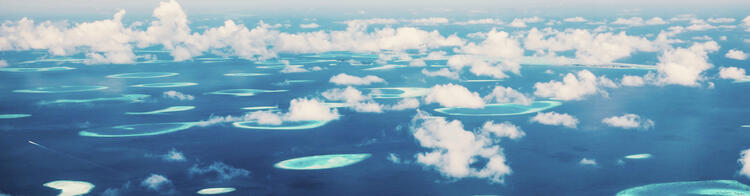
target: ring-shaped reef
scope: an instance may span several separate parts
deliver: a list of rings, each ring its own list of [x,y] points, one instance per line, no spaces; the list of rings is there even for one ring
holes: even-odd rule
[[[672,195],[700,195],[723,196],[729,196],[750,195],[750,186],[746,185],[734,180],[710,180],[706,181],[695,181],[675,182],[650,184],[626,189],[617,193],[616,196],[642,196],[661,195],[665,196]]]
[[[227,89],[225,90],[221,90],[213,92],[208,93],[206,94],[223,95],[244,96],[253,96],[260,93],[267,93],[282,92],[286,92],[289,90],[273,90],[253,89]]]
[[[110,127],[97,128],[87,129],[79,132],[79,136],[94,137],[126,137],[149,136],[171,133],[184,130],[192,127],[197,124],[194,122],[171,122],[169,123],[157,123],[135,124],[122,125]]]
[[[8,119],[23,118],[33,116],[30,114],[0,114],[0,119]]]
[[[131,85],[131,87],[154,88],[162,88],[181,87],[198,85],[198,83],[188,82],[166,82],[164,83],[153,83],[143,84]]]
[[[72,70],[77,68],[62,66],[60,67],[51,67],[31,68],[25,68],[5,67],[0,67],[0,71],[9,72],[40,72],[53,71]]]
[[[146,98],[150,97],[150,95],[142,94],[126,94],[119,97],[107,97],[103,98],[81,99],[60,99],[52,101],[43,101],[39,103],[42,104],[51,104],[72,103],[89,103],[93,102],[114,101],[134,102],[141,102]]]
[[[628,155],[623,158],[627,159],[648,159],[652,157],[652,155],[647,153],[642,153],[644,154],[636,154]]]
[[[281,169],[294,170],[312,170],[327,169],[343,167],[355,164],[364,160],[372,156],[368,153],[362,153],[360,154],[336,154],[320,155],[301,157],[282,161],[275,164],[274,167]]]
[[[219,187],[215,188],[208,188],[202,189],[196,192],[197,194],[204,195],[208,195],[223,194],[235,191],[236,189],[237,188],[227,187]]]
[[[52,86],[50,87],[40,87],[29,89],[13,90],[13,92],[18,93],[67,93],[76,92],[95,91],[102,90],[110,88],[106,86]]]
[[[271,74],[263,73],[227,73],[223,75],[225,76],[236,77],[242,77],[259,76],[264,76],[269,75]]]
[[[452,107],[441,108],[435,109],[435,111],[441,113],[449,115],[472,116],[500,116],[519,115],[533,113],[542,111],[559,106],[563,103],[556,101],[535,101],[529,105],[517,104],[513,103],[497,104],[488,104],[483,108],[474,108]]]
[[[383,99],[394,98],[399,98],[420,97],[429,94],[430,90],[429,88],[409,87],[393,87],[389,88],[367,88],[372,91],[369,95],[375,98]]]
[[[54,181],[48,182],[42,185],[50,188],[57,189],[61,191],[58,195],[61,196],[66,196],[83,195],[89,193],[91,189],[92,189],[96,186],[88,182],[83,181],[61,180]]]
[[[251,121],[237,122],[233,123],[233,126],[239,128],[247,129],[270,130],[299,130],[317,128],[322,126],[326,124],[331,121],[319,120],[313,120],[309,121],[285,121],[280,124],[276,125],[270,124],[261,124],[256,121]]]
[[[156,110],[152,111],[144,112],[127,112],[124,114],[135,115],[142,115],[159,114],[173,112],[185,111],[194,109],[196,107],[194,106],[170,106],[170,107],[163,109]]]
[[[167,72],[136,72],[132,73],[126,73],[116,74],[105,76],[108,78],[158,78],[169,77],[179,75],[179,73]]]

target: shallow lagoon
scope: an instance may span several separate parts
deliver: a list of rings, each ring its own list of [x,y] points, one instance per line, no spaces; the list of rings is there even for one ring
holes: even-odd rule
[[[731,196],[750,195],[750,186],[738,182],[733,180],[712,180],[708,181],[697,181],[677,182],[652,184],[631,188],[618,192],[616,196],[637,196],[658,195],[662,196],[677,195],[702,195],[725,196]]]
[[[371,154],[364,153],[360,154],[339,154],[321,155],[302,157],[287,160],[279,162],[274,165],[276,168],[292,170],[308,170],[329,169],[334,168],[343,167],[355,164],[369,158]]]
[[[237,122],[233,123],[233,126],[239,128],[248,129],[271,130],[297,130],[317,128],[322,126],[328,123],[330,121],[285,121],[278,125],[264,124],[260,124],[255,121],[247,121],[245,122]]]
[[[14,90],[13,92],[18,93],[67,93],[76,92],[95,91],[107,89],[109,88],[105,86],[53,86],[51,87],[40,87],[29,89]]]
[[[96,102],[113,101],[136,102],[141,102],[145,99],[149,97],[150,97],[150,95],[142,94],[126,94],[119,97],[106,97],[102,98],[80,99],[60,99],[52,101],[43,101],[39,103],[42,104],[50,104],[71,103],[89,103]]]
[[[55,71],[72,70],[76,68],[63,66],[61,67],[51,67],[31,68],[26,68],[6,67],[0,67],[0,71],[9,72],[38,72]]]
[[[202,189],[196,192],[198,194],[202,195],[206,195],[223,194],[232,192],[236,190],[236,188],[228,187],[220,187],[218,188],[210,188]]]
[[[30,114],[0,114],[0,119],[6,119],[23,118],[33,116]]]
[[[195,106],[173,106],[166,108],[152,111],[144,112],[127,112],[124,114],[135,115],[141,115],[160,114],[173,112],[186,111],[191,110],[195,108]]]
[[[180,73],[166,72],[137,72],[133,73],[126,73],[110,75],[106,76],[108,78],[159,78],[175,76],[179,74]]]
[[[386,99],[399,98],[419,97],[427,95],[430,91],[430,88],[408,87],[392,87],[388,88],[368,88],[372,92],[368,94],[374,98]]]
[[[259,93],[266,93],[283,92],[287,92],[287,90],[273,90],[253,89],[228,89],[226,90],[221,90],[213,92],[207,93],[205,94],[223,95],[244,96],[253,96]]]
[[[198,85],[198,83],[188,82],[166,82],[164,83],[153,83],[143,84],[131,85],[131,87],[135,87],[152,88],[163,88],[180,87],[193,86]]]
[[[158,123],[136,124],[122,125],[110,127],[98,128],[87,129],[79,132],[79,136],[94,137],[126,137],[149,136],[159,135],[164,134],[171,133],[184,130],[195,126],[195,122],[174,122],[170,123]]]
[[[449,115],[474,116],[500,116],[519,115],[532,113],[539,112],[552,108],[556,107],[561,105],[563,103],[556,101],[536,101],[529,105],[516,104],[512,103],[500,104],[488,104],[483,108],[463,108],[459,107],[441,108],[435,109],[435,111],[441,113]]]

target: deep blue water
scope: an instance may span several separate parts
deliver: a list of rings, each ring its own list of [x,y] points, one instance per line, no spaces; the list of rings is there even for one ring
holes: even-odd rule
[[[159,174],[170,178],[177,195],[190,195],[203,188],[224,186],[238,188],[229,195],[461,195],[484,194],[513,195],[611,195],[630,187],[663,182],[729,179],[750,185],[750,179],[737,175],[739,151],[750,148],[750,129],[740,126],[750,124],[749,84],[716,79],[714,88],[673,86],[622,87],[608,90],[608,96],[594,95],[578,101],[564,101],[562,105],[546,111],[574,114],[580,121],[578,130],[529,122],[533,114],[488,117],[450,116],[431,111],[440,106],[422,104],[419,109],[435,115],[460,120],[468,131],[476,129],[489,119],[498,122],[508,121],[523,128],[527,135],[519,140],[504,140],[500,144],[513,172],[502,184],[474,178],[450,179],[418,164],[395,164],[386,159],[391,152],[405,160],[414,161],[414,155],[427,150],[419,146],[409,130],[415,110],[393,111],[382,113],[359,113],[343,108],[339,109],[342,117],[318,128],[302,130],[255,130],[235,128],[228,123],[205,127],[193,127],[182,131],[155,136],[104,138],[78,136],[78,132],[86,129],[130,124],[202,121],[212,116],[243,115],[242,106],[277,106],[284,111],[289,105],[289,100],[300,97],[320,98],[324,90],[340,87],[327,82],[331,76],[343,73],[360,76],[376,75],[388,81],[366,87],[431,87],[436,84],[457,83],[484,95],[497,85],[510,86],[522,92],[533,93],[534,83],[561,79],[563,75],[585,69],[610,78],[620,78],[624,75],[643,75],[648,71],[555,66],[524,65],[521,70],[522,76],[512,76],[499,82],[465,83],[445,78],[423,76],[420,68],[410,67],[379,71],[363,71],[367,66],[350,66],[346,61],[351,57],[343,57],[334,62],[308,63],[306,67],[319,66],[327,68],[322,71],[283,74],[277,69],[261,69],[252,61],[232,58],[215,62],[192,61],[126,65],[84,65],[73,63],[35,63],[17,66],[37,67],[66,66],[77,68],[72,70],[18,73],[0,71],[0,112],[33,114],[26,118],[0,120],[0,190],[15,195],[53,195],[59,192],[41,185],[52,180],[80,180],[96,184],[91,194],[98,195],[109,189],[120,189],[126,195],[149,195],[154,193],[139,186],[142,180],[152,174]],[[303,156],[340,153],[371,153],[372,157],[354,165],[334,169],[299,171],[274,168],[276,162]],[[632,112],[655,121],[655,128],[648,130],[626,130],[605,126],[600,119]],[[215,162],[250,171],[249,175],[221,181],[215,174],[189,175],[188,170],[195,165],[203,167]],[[12,93],[13,90],[62,85],[99,85],[110,87],[100,91],[42,94]],[[60,99],[83,99],[120,96],[124,94],[151,94],[144,102],[110,102],[51,104],[39,103]],[[219,90],[245,89],[289,90],[244,97],[204,94]],[[39,52],[19,51],[1,51],[0,56],[12,64],[45,56]],[[108,75],[132,72],[174,72],[180,75],[164,78],[107,78]],[[193,110],[156,115],[124,115],[125,112],[150,111],[178,105],[196,106]],[[748,49],[747,44],[726,42],[720,51],[710,55],[714,65],[740,66],[719,58],[730,48]],[[193,82],[199,85],[173,88],[137,88],[130,85],[158,82]],[[154,155],[164,154],[173,149],[183,152],[187,162],[166,162]],[[632,63],[655,64],[656,54],[638,54],[621,61]],[[174,90],[195,96],[195,100],[181,101],[162,97],[162,92]],[[651,159],[618,161],[628,154],[652,153]],[[223,74],[238,72],[272,74],[267,76],[228,77]],[[283,54],[282,58],[298,61],[318,59],[296,54]],[[577,164],[584,157],[597,159],[598,165],[592,168]],[[281,85],[285,80],[313,80],[313,82]],[[463,79],[488,79],[463,73]],[[392,104],[399,100],[377,99],[379,103]],[[716,78],[715,68],[705,75]],[[32,145],[27,141],[33,141],[50,149]],[[358,58],[364,62],[375,61],[370,58]],[[445,64],[445,61],[434,61],[429,64]],[[729,34],[730,39],[743,36]]]

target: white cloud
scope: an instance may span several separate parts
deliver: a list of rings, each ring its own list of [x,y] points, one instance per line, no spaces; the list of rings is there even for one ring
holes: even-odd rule
[[[438,103],[442,106],[447,107],[457,107],[476,108],[480,108],[484,107],[484,102],[478,93],[469,91],[468,89],[460,85],[449,83],[451,84],[440,85],[436,85],[431,88],[429,94],[425,98],[425,103],[429,104],[432,103]]]
[[[508,123],[496,124],[489,122],[484,125],[489,129],[481,129],[477,132],[465,131],[462,124],[459,120],[447,121],[442,118],[429,118],[420,112],[412,123],[412,131],[413,135],[421,146],[432,151],[416,154],[416,162],[439,172],[446,177],[459,179],[468,177],[481,178],[497,183],[504,183],[504,177],[512,173],[511,169],[506,163],[506,159],[498,142],[501,137],[512,137],[519,138],[523,136],[518,127]],[[476,164],[481,160],[484,164]]]
[[[393,153],[389,153],[388,157],[387,155],[387,160],[388,160],[393,163],[396,164],[409,163],[406,161],[402,161],[398,154]]]
[[[385,83],[387,82],[383,79],[377,76],[372,75],[368,75],[363,77],[359,77],[350,75],[343,73],[341,73],[330,78],[329,82],[339,85],[369,85],[375,83]]]
[[[9,65],[6,60],[0,60],[0,67],[7,67]]]
[[[720,69],[719,74],[720,78],[724,79],[743,80],[750,79],[750,76],[746,75],[746,70],[742,68],[734,67],[720,67]]]
[[[623,32],[616,34],[610,32],[602,33],[593,33],[588,30],[582,29],[568,29],[564,31],[559,31],[548,28],[543,30],[532,28],[526,35],[524,42],[524,47],[528,50],[533,50],[539,52],[549,51],[550,52],[575,51],[575,57],[578,64],[605,64],[615,62],[613,61],[627,57],[638,51],[649,52],[657,51],[657,45],[645,38],[637,36],[631,36]]]
[[[501,25],[505,23],[502,20],[490,18],[485,18],[483,19],[471,20],[459,22],[457,22],[454,24],[461,25],[471,25],[484,24],[488,24]]]
[[[169,179],[162,175],[155,174],[151,174],[148,178],[144,179],[141,183],[141,186],[145,187],[148,189],[155,191],[159,191],[166,187],[171,185],[171,181]]]
[[[305,70],[304,65],[290,65],[288,64],[279,72],[284,73],[300,73],[307,72],[310,71],[306,69]]]
[[[284,121],[300,121],[317,120],[324,121],[335,120],[339,118],[338,111],[334,108],[330,108],[322,102],[316,99],[297,98],[290,101],[289,111],[286,113],[278,113],[270,111],[257,111],[238,116],[234,116],[230,115],[226,116],[212,116],[207,120],[197,122],[196,125],[204,127],[222,123],[234,122],[257,121],[261,124],[280,124]]]
[[[520,128],[520,127],[514,125],[509,122],[505,122],[496,124],[492,121],[488,121],[482,126],[481,131],[484,132],[488,132],[493,134],[494,136],[499,137],[506,137],[510,139],[519,139],[525,136],[525,132],[523,132]]]
[[[664,19],[663,19],[659,17],[654,17],[648,20],[644,20],[643,18],[639,17],[633,17],[629,18],[618,18],[613,22],[611,24],[621,25],[634,26],[656,25],[668,24],[667,23]]]
[[[534,17],[526,18],[515,18],[509,25],[509,26],[518,28],[522,28],[527,27],[527,24],[525,23],[534,23],[541,22],[544,20],[539,17],[535,16]]]
[[[489,103],[491,102],[498,103],[513,103],[517,104],[528,105],[532,103],[533,99],[521,93],[510,87],[496,86],[491,93],[484,97],[484,100]]]
[[[321,120],[321,121],[334,120],[340,117],[337,110],[334,107],[333,109],[327,106],[322,102],[316,99],[299,98],[291,100],[289,108],[289,112],[285,115],[285,120],[294,121]]]
[[[493,58],[498,58],[502,62],[495,66],[498,71],[510,71],[517,74],[520,73],[520,60],[523,55],[524,50],[521,46],[519,41],[511,37],[509,33],[502,31],[496,31],[494,28],[486,33],[486,39],[479,44],[471,43],[461,47],[459,51],[469,54],[482,55]],[[472,69],[478,69],[478,66],[472,66]],[[496,78],[500,78],[501,74],[497,74]],[[477,71],[471,71],[476,74],[479,75]],[[449,66],[451,64],[449,59]],[[496,74],[489,74],[494,76]]]
[[[746,149],[740,153],[740,158],[738,161],[741,165],[742,166],[739,172],[739,174],[744,176],[750,178],[750,149]]]
[[[330,89],[322,93],[322,96],[329,100],[338,101],[345,101],[347,106],[352,109],[358,112],[362,112],[383,113],[383,106],[377,103],[368,96],[363,95],[362,92],[350,86],[346,87],[348,88],[343,89],[333,88],[335,89]]]
[[[657,84],[674,84],[686,86],[698,86],[700,81],[706,80],[704,79],[703,72],[714,66],[708,62],[708,53],[717,51],[719,47],[717,43],[713,41],[702,43],[694,43],[691,47],[687,48],[667,49],[659,58],[659,62],[657,65]]]
[[[540,112],[535,116],[530,119],[531,122],[538,122],[538,123],[547,125],[564,126],[570,128],[576,128],[579,121],[578,119],[566,113],[562,113],[550,112],[544,113]]]
[[[433,77],[438,76],[450,78],[454,79],[458,79],[460,77],[459,76],[458,72],[454,72],[447,68],[442,68],[436,71],[430,71],[426,69],[422,69],[421,73],[427,76]]]
[[[605,88],[614,88],[618,86],[613,82],[604,76],[597,78],[594,74],[587,70],[582,70],[577,73],[577,76],[569,72],[563,79],[562,82],[553,80],[545,83],[541,82],[537,82],[534,86],[536,90],[534,94],[540,97],[550,98],[562,100],[582,100],[585,96],[599,93],[607,96],[607,92],[602,89]]]
[[[750,16],[745,17],[742,21],[742,25],[746,27],[748,29],[745,29],[746,32],[750,32]],[[750,42],[746,41],[744,42],[748,43]]]
[[[455,35],[443,36],[437,31],[426,31],[411,27],[392,28],[387,27],[371,30],[367,30],[367,25],[378,23],[392,23],[393,21],[386,19],[351,21],[346,23],[350,26],[344,31],[285,33],[279,32],[274,26],[259,22],[255,27],[250,29],[231,20],[226,20],[222,26],[209,28],[200,33],[191,31],[187,17],[180,4],[173,0],[162,2],[153,12],[154,20],[143,28],[134,25],[125,28],[121,21],[126,12],[118,11],[111,20],[103,20],[86,23],[79,23],[72,26],[57,25],[51,22],[36,23],[26,18],[17,21],[5,23],[0,29],[0,50],[20,50],[41,49],[48,50],[52,55],[65,56],[84,54],[87,58],[84,62],[89,64],[108,63],[135,63],[137,59],[133,52],[133,48],[145,48],[155,46],[161,46],[168,51],[175,61],[184,61],[205,53],[213,53],[225,56],[235,56],[246,59],[259,60],[276,57],[279,52],[308,53],[331,51],[374,51],[387,50],[400,51],[410,49],[426,49],[447,46],[460,46],[465,42]]]
[[[645,85],[645,81],[644,81],[643,77],[639,76],[628,75],[624,75],[621,81],[621,84],[624,86],[634,86],[636,87]]]
[[[161,155],[162,159],[163,160],[169,162],[182,162],[186,161],[186,159],[182,152],[177,151],[174,147],[170,151],[163,155]]]
[[[307,24],[302,24],[298,25],[301,27],[299,28],[308,29],[319,28],[319,25],[315,23],[309,23]]]
[[[581,17],[573,17],[571,18],[567,18],[563,19],[563,21],[568,22],[586,22],[587,20],[585,18]]]
[[[592,166],[596,166],[597,164],[596,160],[594,159],[582,158],[579,162],[580,165]]]
[[[414,25],[434,25],[445,24],[449,23],[449,19],[442,17],[432,17],[428,18],[415,19],[408,21],[410,22]]]
[[[641,129],[646,130],[654,127],[654,121],[649,119],[643,118],[635,114],[626,114],[621,116],[614,116],[603,119],[602,122],[608,125],[613,127],[617,127],[625,129]]]
[[[725,54],[726,59],[727,58],[738,60],[746,60],[748,57],[748,55],[742,51],[741,50],[731,49]]]
[[[222,162],[213,162],[209,165],[205,166],[201,166],[198,164],[194,164],[188,171],[188,175],[191,177],[198,175],[202,175],[210,173],[215,173],[216,178],[212,181],[222,182],[230,180],[237,177],[247,177],[250,173],[250,171],[244,169],[238,168],[233,167]]]
[[[736,21],[736,19],[732,18],[711,18],[707,19],[709,21],[707,22],[716,23],[731,23]]]
[[[409,66],[412,67],[422,67],[426,66],[426,62],[422,59],[413,59],[413,60],[409,62]]]
[[[194,100],[194,96],[187,94],[182,93],[177,91],[171,90],[170,91],[166,91],[162,93],[163,95],[163,97],[180,100]]]
[[[449,58],[447,57],[446,56],[447,52],[443,51],[433,51],[435,52],[431,52],[423,59],[426,60],[445,60]]]
[[[401,100],[395,104],[389,107],[390,110],[398,110],[415,109],[419,107],[420,105],[420,103],[418,99],[414,98],[406,98]]]

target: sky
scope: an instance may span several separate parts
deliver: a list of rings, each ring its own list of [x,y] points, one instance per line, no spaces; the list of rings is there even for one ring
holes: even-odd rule
[[[267,14],[293,14],[297,13],[332,14],[355,14],[361,11],[369,11],[377,14],[381,13],[398,12],[408,13],[417,10],[429,10],[439,12],[467,10],[491,12],[501,11],[524,12],[552,11],[556,13],[592,13],[611,14],[613,10],[640,8],[647,12],[654,11],[661,13],[673,11],[691,11],[714,13],[719,10],[725,12],[733,10],[745,10],[750,4],[742,0],[720,0],[716,1],[688,0],[651,1],[645,0],[624,1],[610,0],[583,0],[567,1],[545,0],[519,1],[484,1],[480,0],[454,1],[441,0],[437,1],[428,0],[412,1],[387,0],[369,1],[330,0],[318,1],[296,0],[255,0],[251,1],[233,0],[204,1],[199,0],[182,0],[181,4],[188,13],[205,15],[250,14],[262,13]],[[59,1],[53,0],[33,0],[23,1],[1,0],[0,15],[11,16],[18,16],[91,15],[107,15],[118,9],[124,9],[133,15],[148,15],[154,7],[158,6],[158,1],[152,0],[133,0],[129,1],[107,0],[90,1],[82,0]]]

